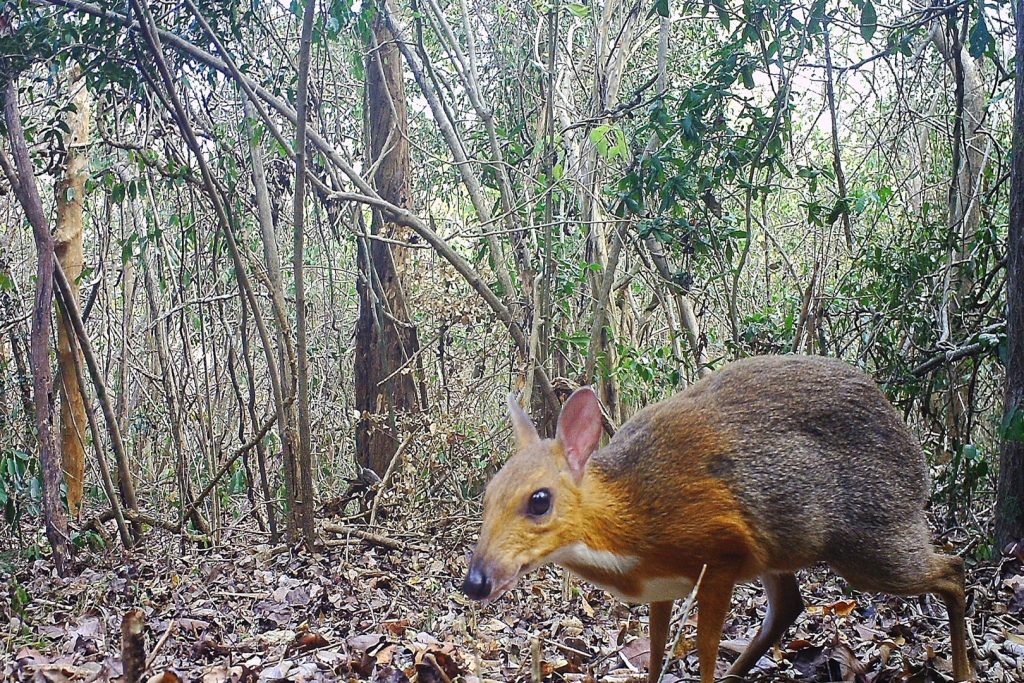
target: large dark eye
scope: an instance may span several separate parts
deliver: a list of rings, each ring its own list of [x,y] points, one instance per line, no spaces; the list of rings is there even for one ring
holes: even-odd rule
[[[547,489],[539,489],[530,496],[527,507],[528,513],[532,516],[538,517],[544,515],[549,511],[551,504],[551,492]]]

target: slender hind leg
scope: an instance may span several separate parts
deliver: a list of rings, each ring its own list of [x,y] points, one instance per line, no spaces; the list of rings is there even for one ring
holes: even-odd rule
[[[932,559],[932,565],[930,574],[931,584],[928,590],[941,598],[945,604],[948,612],[952,645],[954,675],[956,682],[973,680],[972,666],[967,653],[967,639],[965,615],[966,604],[964,562],[960,557],[943,556],[935,554]]]
[[[768,599],[768,609],[762,626],[741,655],[729,669],[728,676],[735,680],[742,679],[770,647],[779,640],[789,626],[793,623],[803,610],[803,604],[795,574],[766,574],[761,577]]]
[[[963,558],[936,554],[929,548],[922,561],[915,562],[913,566],[906,562],[885,566],[884,561],[899,557],[899,549],[893,549],[893,554],[884,557],[873,567],[876,571],[870,576],[861,571],[844,571],[844,567],[835,565],[835,569],[849,580],[852,585],[863,590],[879,591],[902,595],[918,595],[931,592],[941,598],[948,611],[953,659],[954,680],[958,682],[974,680],[972,665],[968,655],[965,615],[966,606],[964,564]],[[858,563],[857,570],[867,566],[865,561]]]

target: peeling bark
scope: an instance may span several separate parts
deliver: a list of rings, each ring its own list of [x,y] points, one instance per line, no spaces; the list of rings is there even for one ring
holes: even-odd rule
[[[76,304],[80,302],[78,281],[83,269],[84,254],[83,235],[83,217],[85,185],[88,174],[88,152],[91,102],[84,82],[76,66],[68,78],[75,110],[67,116],[70,133],[67,143],[67,158],[64,177],[56,187],[57,227],[54,236],[54,249],[59,262],[69,282],[72,296]],[[78,516],[83,498],[85,466],[85,448],[84,437],[87,427],[84,401],[76,380],[75,369],[83,361],[69,340],[74,333],[62,310],[58,306],[57,313],[58,384],[61,398],[60,413],[60,441],[68,506],[72,516]]]

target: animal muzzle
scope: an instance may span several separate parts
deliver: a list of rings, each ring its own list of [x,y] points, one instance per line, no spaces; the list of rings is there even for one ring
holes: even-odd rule
[[[482,600],[490,596],[492,591],[493,585],[491,578],[479,562],[473,562],[468,570],[462,585],[462,592],[466,594],[469,598],[476,600]]]

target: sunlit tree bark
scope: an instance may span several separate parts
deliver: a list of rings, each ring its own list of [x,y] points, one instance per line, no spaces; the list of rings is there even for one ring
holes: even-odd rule
[[[76,66],[68,79],[74,110],[68,116],[69,134],[66,142],[67,152],[65,175],[56,188],[57,223],[54,241],[55,252],[71,287],[71,296],[79,303],[78,279],[82,272],[84,255],[83,238],[83,216],[85,185],[88,175],[88,149],[90,133],[90,97]],[[85,457],[85,437],[88,427],[83,398],[76,380],[75,368],[83,362],[68,339],[74,334],[62,310],[58,307],[57,312],[58,384],[61,398],[60,415],[60,441],[68,506],[73,517],[78,515],[84,491]]]

